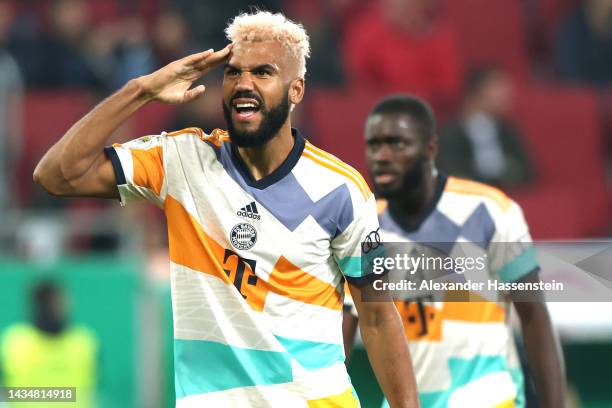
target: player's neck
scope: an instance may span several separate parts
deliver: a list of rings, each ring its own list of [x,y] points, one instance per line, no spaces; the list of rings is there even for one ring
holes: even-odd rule
[[[288,119],[275,136],[267,143],[261,147],[251,148],[239,147],[238,150],[241,158],[248,170],[255,180],[259,180],[269,175],[277,169],[285,160],[293,148],[295,141],[291,132],[291,123]]]
[[[435,196],[438,176],[436,172],[428,172],[423,175],[423,181],[416,187],[406,191],[402,196],[395,199],[389,200],[389,210],[396,221],[403,227],[409,229],[413,229],[421,220],[427,210],[430,206]]]

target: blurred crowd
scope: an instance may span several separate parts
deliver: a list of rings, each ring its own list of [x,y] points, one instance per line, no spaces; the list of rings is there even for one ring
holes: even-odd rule
[[[128,2],[119,0],[23,0],[19,1],[1,0],[0,5],[0,46],[16,62],[27,88],[88,88],[104,92],[115,89],[129,79],[148,72],[190,52],[212,47],[218,48],[227,43],[223,31],[228,21],[239,12],[255,7],[282,12],[306,25],[311,37],[314,55],[309,65],[309,83],[336,85],[343,84],[411,90],[437,102],[456,102],[462,90],[462,81],[466,70],[457,36],[453,31],[452,0],[269,0],[262,1],[234,0],[219,2],[188,0],[141,0]],[[612,4],[607,0],[516,0],[524,11],[532,73],[553,73],[558,80],[585,82],[593,86],[609,86],[612,74]],[[472,0],[465,4],[477,15],[479,2]],[[3,69],[9,71],[8,62],[3,61]]]
[[[34,187],[24,187],[43,148],[33,148],[28,138],[38,138],[23,130],[41,118],[26,116],[35,103],[28,98],[46,92],[84,92],[92,96],[83,113],[100,97],[107,95],[131,78],[148,73],[176,59],[199,50],[222,47],[226,42],[223,31],[230,18],[253,7],[282,12],[305,25],[311,38],[313,54],[308,64],[307,85],[316,88],[373,89],[380,93],[404,91],[421,96],[431,102],[442,121],[440,136],[440,167],[450,173],[479,180],[510,189],[531,183],[538,177],[533,155],[524,142],[521,128],[510,119],[516,85],[533,79],[559,83],[582,84],[601,96],[601,125],[610,141],[610,126],[612,71],[612,0],[499,0],[499,7],[518,5],[521,15],[520,38],[524,38],[528,59],[524,64],[507,49],[507,59],[466,58],[466,53],[476,55],[457,31],[456,13],[465,8],[478,24],[479,8],[489,0],[227,0],[223,2],[194,0],[52,0],[0,0],[0,209],[80,207],[78,203],[63,204],[42,194]],[[209,96],[164,115],[160,131],[195,125],[208,129],[223,125],[219,101],[220,74],[207,81]],[[120,244],[116,237],[103,235],[72,247],[115,250]],[[156,248],[163,233],[145,234]],[[45,149],[61,134],[43,136]],[[122,129],[120,138],[141,136]],[[53,128],[50,123],[38,123],[37,129]],[[506,21],[487,21],[494,26],[505,26]],[[140,216],[152,216],[145,210],[138,210]],[[45,101],[53,105],[55,95]],[[317,130],[311,129],[316,143]],[[31,235],[40,234],[36,226]]]

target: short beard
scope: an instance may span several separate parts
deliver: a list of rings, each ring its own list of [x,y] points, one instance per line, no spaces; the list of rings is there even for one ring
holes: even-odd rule
[[[391,201],[399,200],[403,198],[408,197],[415,191],[419,190],[424,183],[426,170],[428,167],[428,161],[425,155],[421,155],[414,164],[412,168],[405,173],[400,188],[393,190],[389,190],[385,191],[381,190],[375,184],[374,186],[378,196]]]
[[[231,116],[231,108],[227,106],[223,100],[222,104],[225,120],[226,120],[229,134],[231,140],[236,146],[246,148],[254,148],[261,147],[268,143],[278,132],[287,120],[290,112],[290,105],[288,95],[286,91],[283,100],[276,106],[265,112],[265,105],[260,105],[262,115],[262,119],[258,128],[254,131],[238,131],[234,126]]]

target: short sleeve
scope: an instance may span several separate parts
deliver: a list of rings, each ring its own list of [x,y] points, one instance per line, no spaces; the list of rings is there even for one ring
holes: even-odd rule
[[[369,268],[362,266],[362,243],[373,241],[374,245],[369,245],[367,249],[376,249],[376,242],[380,243],[379,239],[372,239],[373,234],[378,237],[379,224],[377,216],[376,203],[373,195],[370,194],[369,198],[361,201],[355,212],[354,220],[345,231],[341,233],[332,240],[332,249],[334,257],[346,279],[349,283],[358,286],[362,286],[372,281],[378,276]]]
[[[519,280],[528,274],[539,269],[539,265],[535,248],[532,241],[527,224],[520,206],[516,202],[512,202],[505,215],[500,230],[496,237],[489,247],[489,263],[491,271],[503,282],[513,282]]]
[[[165,154],[166,135],[145,136],[122,144],[115,144],[105,149],[105,153],[112,163],[116,178],[121,204],[124,205],[131,201],[148,201],[162,208],[167,190],[164,158]]]

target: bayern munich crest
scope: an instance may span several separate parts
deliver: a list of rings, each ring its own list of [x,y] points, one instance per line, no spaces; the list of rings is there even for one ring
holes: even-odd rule
[[[252,248],[255,244],[257,240],[257,232],[255,228],[250,224],[246,223],[240,223],[233,227],[230,233],[230,241],[233,246],[237,249],[242,250],[248,250]]]

